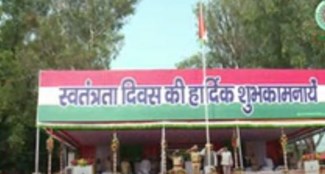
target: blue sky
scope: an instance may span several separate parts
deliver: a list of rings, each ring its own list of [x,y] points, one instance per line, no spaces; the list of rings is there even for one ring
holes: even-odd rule
[[[137,5],[135,14],[128,19],[128,23],[124,27],[122,31],[125,37],[123,46],[116,60],[112,61],[111,68],[114,69],[152,69],[175,68],[176,63],[193,54],[199,50],[199,45],[197,37],[196,17],[193,11],[195,5],[198,0],[141,0]]]

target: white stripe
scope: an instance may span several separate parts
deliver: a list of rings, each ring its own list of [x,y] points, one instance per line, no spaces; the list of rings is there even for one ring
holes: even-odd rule
[[[317,93],[318,97],[318,101],[320,102],[324,102],[325,100],[325,86],[318,86]]]
[[[59,88],[51,87],[43,87],[39,88],[39,93],[38,100],[39,105],[59,105],[59,97],[60,93]]]
[[[36,126],[47,127],[53,127],[58,128],[60,127],[69,129],[70,128],[89,129],[96,128],[100,128],[115,129],[124,127],[137,129],[145,129],[143,128],[149,129],[155,127],[161,127],[165,126],[166,128],[173,127],[171,128],[180,127],[191,127],[188,125],[195,126],[199,126],[203,128],[207,124],[203,121],[199,121],[187,122],[178,121],[180,122],[149,122],[135,123],[131,122],[121,123],[98,123],[94,124],[78,123],[54,123],[38,122]],[[233,128],[234,126],[245,127],[267,127],[265,126],[274,127],[306,127],[325,126],[325,119],[313,120],[303,120],[290,120],[272,121],[268,120],[256,121],[247,121],[243,120],[227,121],[210,121],[209,124],[211,126],[216,126],[229,127]]]
[[[39,93],[38,100],[39,105],[59,105],[60,103],[59,96],[60,96],[62,92],[59,91],[59,88],[53,87],[42,87],[40,88],[39,89]],[[325,85],[320,85],[322,86],[318,86],[317,90],[318,100],[320,102],[325,102]],[[235,86],[235,90],[234,88],[235,94],[234,101],[235,103],[239,103],[238,95],[237,90],[238,92],[238,86]],[[120,87],[118,90],[118,103],[122,103],[122,92]],[[185,88],[185,102],[189,97],[189,93],[188,88]],[[164,100],[164,95],[161,95],[161,102],[162,104],[166,103],[165,98]],[[163,88],[161,88],[161,94],[163,94],[165,93],[165,89]]]

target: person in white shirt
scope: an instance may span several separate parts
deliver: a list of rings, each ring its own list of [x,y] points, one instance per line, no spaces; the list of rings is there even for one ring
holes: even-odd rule
[[[146,158],[144,158],[141,162],[139,168],[140,166],[140,173],[143,174],[149,174],[151,169],[151,162]]]
[[[223,168],[223,174],[231,174],[231,168],[233,164],[232,154],[231,153],[228,149],[227,147],[224,147],[221,153],[221,164]]]
[[[204,172],[205,174],[216,173],[216,169],[218,165],[217,156],[218,155],[220,154],[222,149],[221,149],[217,152],[213,150],[213,145],[209,143],[210,144],[206,144],[204,149],[202,149],[200,153],[203,157],[204,165]],[[209,158],[208,155],[208,147],[210,150],[210,166],[208,163]]]

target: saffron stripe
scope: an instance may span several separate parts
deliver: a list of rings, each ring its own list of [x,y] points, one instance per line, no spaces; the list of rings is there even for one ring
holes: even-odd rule
[[[120,70],[108,71],[41,71],[39,77],[41,87],[73,86],[78,86],[83,85],[87,79],[91,79],[94,85],[119,85],[124,78],[132,78],[136,80],[137,84],[142,85],[171,85],[176,77],[183,77],[185,84],[202,84],[202,72],[198,69],[188,69],[186,70],[128,70],[124,71]],[[260,69],[208,69],[206,75],[212,77],[221,76],[221,84],[304,84],[309,83],[309,79],[313,77],[317,78],[319,84],[325,84],[325,70],[282,70]]]

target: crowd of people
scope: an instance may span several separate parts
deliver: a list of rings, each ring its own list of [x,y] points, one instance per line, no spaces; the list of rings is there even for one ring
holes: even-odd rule
[[[232,153],[228,149],[227,147],[223,147],[217,151],[215,151],[212,144],[206,144],[204,148],[201,149],[196,145],[186,150],[184,155],[180,150],[175,150],[171,153],[167,155],[168,159],[171,163],[167,168],[168,169],[167,174],[221,174],[231,174],[233,163]],[[156,174],[160,173],[160,159],[150,159],[144,156],[140,161],[131,162],[126,159],[122,159],[120,162],[118,171],[122,174]],[[102,165],[101,160],[97,160],[96,165],[96,174],[112,174],[112,161],[108,156],[106,160]],[[219,164],[219,157],[221,160]]]

